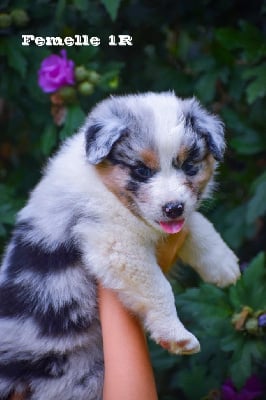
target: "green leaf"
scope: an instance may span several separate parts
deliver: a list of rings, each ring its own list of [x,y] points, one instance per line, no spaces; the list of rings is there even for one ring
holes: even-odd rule
[[[104,4],[105,7],[110,16],[113,21],[116,19],[118,11],[119,6],[121,2],[121,0],[101,0],[102,4]]]
[[[245,235],[245,225],[246,205],[244,204],[235,208],[230,211],[225,215],[224,224],[223,235],[226,241],[234,248],[238,247],[242,241]]]
[[[235,311],[239,312],[243,306],[249,306],[254,310],[258,310],[266,308],[266,299],[265,295],[266,289],[266,279],[265,258],[264,253],[259,253],[252,261],[249,265],[245,270],[242,276],[238,281],[235,286],[230,287],[229,292],[229,298],[232,305]]]
[[[252,373],[252,368],[254,359],[258,360],[263,358],[256,340],[254,339],[246,340],[242,339],[244,340],[237,342],[237,345],[233,354],[229,369],[230,369],[230,374],[233,381],[237,388],[239,389],[244,386],[245,383]]]
[[[246,350],[246,343],[243,342],[242,346],[236,349],[234,353],[235,355],[231,361],[230,366],[229,368],[231,377],[234,383],[239,390],[245,383],[247,379],[251,374],[252,370],[252,362],[250,353]]]
[[[253,79],[251,83],[250,82],[246,89],[247,99],[250,104],[254,102],[257,98],[262,97],[265,95],[266,91],[266,65],[264,62],[264,64],[251,68],[247,70],[243,73],[243,78],[246,79]]]
[[[7,51],[7,57],[9,66],[13,68],[15,70],[20,74],[22,78],[24,78],[26,74],[27,65],[27,61],[22,51],[23,50],[22,46],[19,46],[15,40],[11,40],[8,42]]]
[[[219,334],[221,327],[232,312],[228,302],[226,293],[221,289],[209,284],[201,283],[199,288],[188,289],[183,294],[179,294],[176,298],[177,308],[180,312],[184,323],[188,315],[190,319],[190,324],[194,322],[193,328],[199,328],[205,332],[207,331],[212,333],[212,335]]]
[[[70,136],[74,134],[81,125],[85,118],[85,114],[81,108],[77,105],[73,105],[68,107],[65,123],[63,128],[60,132],[59,135],[61,140],[63,140]]]
[[[251,186],[251,190],[254,192],[255,192],[258,186],[265,182],[266,182],[266,170],[265,172],[258,176],[254,181]]]
[[[266,276],[265,259],[265,255],[262,251],[253,259],[249,265],[245,270],[243,276],[243,280],[247,287],[254,289],[255,293],[259,283],[260,286],[266,286]],[[266,296],[265,298],[265,305],[266,303]]]
[[[41,147],[42,151],[45,156],[49,155],[51,151],[56,144],[57,140],[57,134],[55,125],[51,124],[49,124],[46,128],[41,138]]]
[[[236,311],[240,311],[245,304],[246,306],[246,292],[242,278],[241,278],[237,281],[236,285],[230,287],[229,290],[229,299],[232,306],[235,310]]]
[[[88,0],[73,0],[73,3],[75,7],[79,10],[84,12],[88,10],[90,6],[90,2],[89,4]]]
[[[249,126],[243,116],[237,113],[231,109],[227,108],[223,110],[223,116],[228,128],[232,130],[230,141],[230,145],[240,154],[250,155],[260,153],[265,147],[263,139],[253,127]]]
[[[196,92],[201,99],[205,102],[209,102],[213,100],[215,95],[216,88],[217,74],[214,72],[206,74],[205,74],[200,77],[197,82],[196,91]]]
[[[7,224],[9,225],[13,225],[15,221],[15,215],[16,211],[13,209],[12,209],[11,205],[7,204],[4,204],[0,206],[0,219],[1,223]]]
[[[238,294],[242,301],[242,305],[247,305],[255,310],[266,309],[266,295],[265,297],[266,289],[266,278],[265,257],[264,253],[259,253],[252,261],[249,265],[245,270],[242,277],[242,287]],[[239,286],[238,290],[241,288]]]
[[[6,234],[6,230],[3,224],[1,222],[0,225],[0,237],[4,237]]]
[[[265,180],[258,185],[254,194],[247,206],[247,221],[248,223],[252,223],[259,217],[265,215],[266,209],[266,180]]]
[[[265,40],[263,34],[253,25],[245,21],[240,21],[238,29],[231,28],[221,28],[216,30],[216,38],[224,47],[228,49],[233,50],[237,49],[242,50],[242,58],[251,62],[257,62],[260,58],[265,56]]]
[[[221,338],[220,343],[221,350],[225,352],[230,352],[235,351],[235,350],[238,346],[240,349],[243,343],[243,337],[238,334],[237,332],[233,331],[229,333],[231,334],[226,335],[225,337]]]
[[[189,369],[183,370],[178,374],[178,378],[179,382],[178,385],[183,391],[187,399],[192,400],[199,399],[203,396],[207,394],[211,389],[215,388],[218,384],[215,378],[214,378],[207,373],[207,368],[202,365],[196,365]]]
[[[66,7],[66,0],[58,0],[56,6],[55,15],[55,19],[58,21],[62,19],[63,14]]]

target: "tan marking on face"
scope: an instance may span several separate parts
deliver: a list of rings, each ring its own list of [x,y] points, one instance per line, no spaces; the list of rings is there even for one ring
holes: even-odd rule
[[[182,165],[185,161],[187,158],[189,154],[189,150],[186,146],[182,145],[180,148],[178,153],[176,159],[177,164],[181,164]]]
[[[133,214],[138,215],[135,204],[132,199],[132,197],[126,189],[128,179],[128,175],[126,171],[119,167],[119,165],[115,165],[109,164],[106,160],[94,166],[100,178],[105,185],[121,202],[125,206],[130,210]]]
[[[145,149],[140,153],[143,163],[148,167],[155,170],[158,169],[159,169],[159,165],[160,165],[158,156],[153,150]]]
[[[199,172],[195,177],[193,181],[194,181],[194,185],[198,190],[201,194],[205,188],[207,184],[210,180],[212,176],[214,171],[215,161],[212,155],[210,154],[202,161],[202,166]]]

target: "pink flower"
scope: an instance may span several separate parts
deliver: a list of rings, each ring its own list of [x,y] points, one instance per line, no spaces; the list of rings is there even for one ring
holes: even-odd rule
[[[74,72],[74,61],[67,59],[67,55],[65,50],[61,50],[59,55],[53,54],[44,59],[41,64],[40,68],[38,72],[38,83],[42,90],[47,93],[51,93],[56,91],[63,86],[69,85],[73,85],[75,83]]]

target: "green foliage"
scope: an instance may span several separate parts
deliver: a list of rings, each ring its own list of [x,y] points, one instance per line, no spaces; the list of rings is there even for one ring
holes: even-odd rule
[[[0,154],[0,246],[4,248],[15,220],[15,215],[24,203],[29,191],[38,180],[45,161],[57,149],[59,144],[76,130],[89,110],[96,102],[110,94],[156,90],[175,90],[179,96],[197,96],[211,111],[220,114],[225,123],[228,147],[218,179],[220,186],[203,210],[214,223],[225,239],[237,253],[243,266],[249,264],[237,285],[227,289],[219,289],[201,282],[189,272],[184,272],[179,283],[173,283],[179,313],[186,326],[199,336],[202,346],[201,354],[189,357],[175,357],[150,343],[160,400],[185,399],[217,399],[222,384],[227,377],[231,377],[239,389],[251,374],[266,374],[265,353],[265,331],[254,323],[266,308],[265,299],[266,283],[263,251],[265,247],[266,174],[265,169],[266,138],[265,131],[266,88],[265,1],[241,2],[204,0],[153,2],[137,0],[60,0],[56,2],[51,0],[28,1],[24,0],[3,0],[0,6],[0,85],[0,121],[1,131]],[[62,37],[86,34],[90,37],[98,36],[101,40],[100,46],[65,46],[67,56],[75,62],[76,84],[52,95],[43,93],[37,82],[37,76],[42,60],[53,53],[58,53],[61,48],[53,46],[22,46],[21,34],[30,34],[37,36],[58,36]],[[108,46],[109,35],[130,34],[133,39],[133,46]]]
[[[102,0],[102,2],[105,6],[112,20],[114,20],[116,19],[118,10],[121,0]]]
[[[259,328],[251,333],[246,329],[247,321],[262,312],[266,312],[266,267],[264,254],[260,253],[245,270],[241,278],[236,285],[226,289],[220,289],[205,283],[200,283],[197,287],[180,290],[176,297],[177,308],[181,319],[190,330],[198,336],[202,346],[202,352],[192,357],[184,356],[176,359],[176,366],[172,355],[168,357],[167,353],[162,353],[159,360],[155,356],[154,363],[156,372],[161,375],[168,373],[171,380],[167,391],[169,395],[176,393],[180,390],[184,393],[186,399],[201,399],[213,390],[219,391],[222,382],[230,375],[237,388],[243,387],[248,377],[252,375],[257,366],[264,362],[266,354],[266,329],[261,332]],[[240,325],[239,322],[242,317],[241,311],[247,308],[249,313]]]

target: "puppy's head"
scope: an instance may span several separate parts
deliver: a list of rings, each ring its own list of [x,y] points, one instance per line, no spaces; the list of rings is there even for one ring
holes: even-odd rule
[[[120,97],[114,97],[104,101],[97,106],[89,116],[84,128],[86,137],[86,150],[88,161],[95,166],[101,178],[109,190],[113,192],[128,209],[156,229],[168,233],[175,233],[181,230],[188,215],[199,206],[201,199],[207,197],[210,192],[214,172],[218,162],[222,159],[225,146],[223,130],[223,125],[220,120],[203,109],[194,98],[183,100],[177,97],[172,93],[164,93],[158,94],[149,93],[141,95]]]

